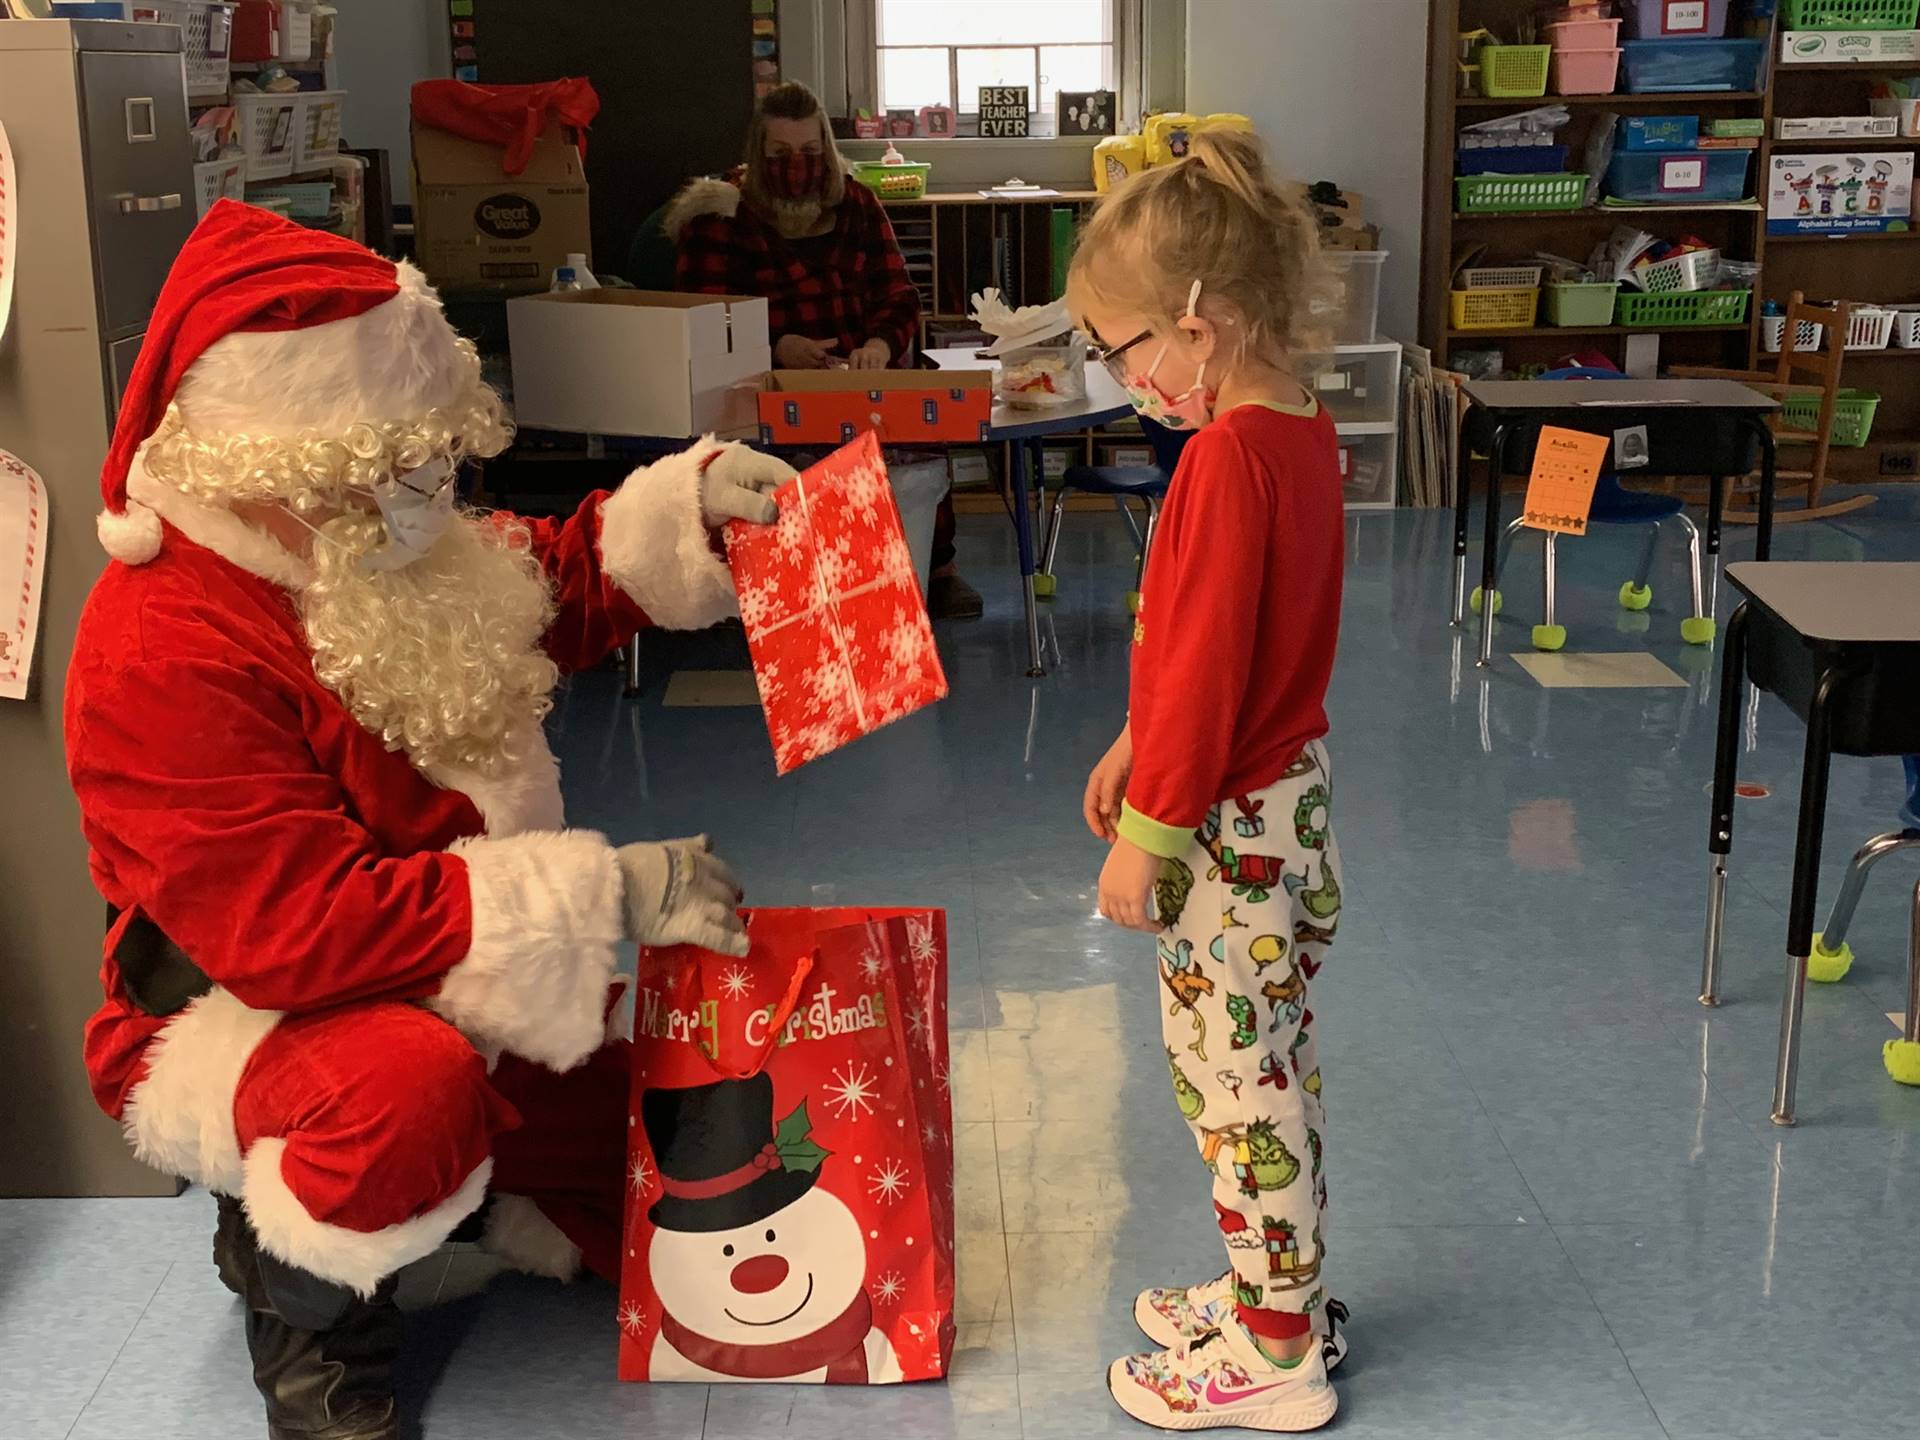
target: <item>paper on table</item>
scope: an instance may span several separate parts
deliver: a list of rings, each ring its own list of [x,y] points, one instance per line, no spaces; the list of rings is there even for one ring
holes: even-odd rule
[[[1598,476],[1610,443],[1608,437],[1548,426],[1541,429],[1525,501],[1524,525],[1544,531],[1579,536],[1586,533]]]
[[[0,698],[25,699],[29,688],[40,606],[47,526],[46,489],[35,472],[11,453],[0,449]]]

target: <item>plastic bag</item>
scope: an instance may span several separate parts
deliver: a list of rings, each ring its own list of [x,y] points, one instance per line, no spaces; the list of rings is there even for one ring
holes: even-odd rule
[[[503,149],[502,171],[507,176],[519,175],[528,165],[536,139],[554,122],[584,131],[597,115],[601,102],[590,81],[580,76],[535,84],[486,86],[447,79],[416,81],[411,90],[412,117],[417,123]],[[579,139],[583,159],[586,147],[584,132]]]

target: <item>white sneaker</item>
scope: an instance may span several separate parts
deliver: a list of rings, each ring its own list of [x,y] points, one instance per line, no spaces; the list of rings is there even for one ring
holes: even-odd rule
[[[1137,1295],[1134,1312],[1137,1325],[1148,1339],[1165,1348],[1195,1341],[1209,1331],[1223,1327],[1236,1314],[1231,1271],[1211,1281],[1185,1288],[1150,1287]],[[1341,1301],[1329,1298],[1324,1309],[1326,1331],[1321,1345],[1327,1371],[1336,1369],[1348,1354],[1348,1339],[1339,1329],[1348,1320],[1348,1311]]]
[[[1313,1431],[1327,1424],[1337,1411],[1337,1396],[1328,1379],[1321,1352],[1314,1347],[1294,1369],[1279,1368],[1265,1358],[1236,1321],[1187,1345],[1117,1360],[1109,1369],[1109,1389],[1117,1404],[1134,1419],[1163,1430],[1194,1430],[1223,1427],[1286,1433]]]

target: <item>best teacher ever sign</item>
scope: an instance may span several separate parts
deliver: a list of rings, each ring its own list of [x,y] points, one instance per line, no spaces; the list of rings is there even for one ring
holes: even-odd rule
[[[1025,86],[982,86],[978,92],[978,134],[982,137],[1024,137],[1028,135],[1028,105],[1029,89]]]

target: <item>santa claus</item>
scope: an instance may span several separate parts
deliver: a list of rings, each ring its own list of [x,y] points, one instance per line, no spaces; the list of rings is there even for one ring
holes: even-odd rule
[[[700,839],[626,845],[565,827],[557,766],[540,726],[560,672],[597,663],[644,626],[702,627],[733,612],[733,587],[711,532],[729,518],[770,522],[782,462],[709,439],[641,470],[560,522],[465,511],[455,501],[456,467],[506,445],[502,408],[417,270],[225,200],[194,231],[169,276],[126,393],[104,473],[100,538],[112,557],[82,616],[67,686],[66,745],[98,887],[109,905],[101,1006],[84,1049],[95,1093],[143,1159],[221,1196],[215,1256],[224,1280],[246,1300],[248,1341],[273,1436],[363,1440],[397,1434],[389,1375],[399,1336],[391,1277],[468,1223],[508,1259],[545,1274],[616,1273],[626,1128],[624,1045],[606,1042],[610,979],[623,944],[691,942],[744,954],[734,879]]]

